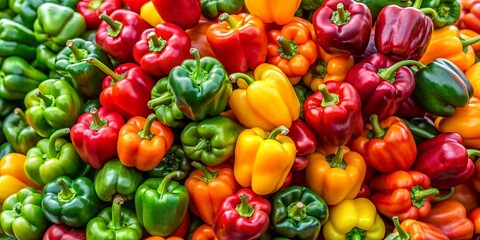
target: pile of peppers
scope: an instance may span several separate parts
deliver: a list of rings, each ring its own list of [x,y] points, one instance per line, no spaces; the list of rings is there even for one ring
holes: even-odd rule
[[[475,239],[480,237],[480,57],[480,0],[45,0],[3,0],[0,6],[0,239],[36,240],[97,239],[193,240],[320,239],[392,240]]]

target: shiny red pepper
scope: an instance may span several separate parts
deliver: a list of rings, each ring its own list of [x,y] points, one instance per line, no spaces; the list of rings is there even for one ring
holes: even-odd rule
[[[61,224],[54,224],[47,229],[43,237],[43,240],[85,240],[86,238],[86,234],[85,229],[81,229],[71,228]]]
[[[140,13],[141,7],[146,3],[150,1],[148,0],[123,0],[123,1],[129,8],[131,10],[137,13]]]
[[[309,154],[314,152],[316,148],[318,143],[314,133],[302,120],[298,119],[293,122],[289,129],[287,136],[291,138],[294,142],[297,150],[297,155],[301,155],[301,156]]]
[[[99,18],[102,13],[109,15],[114,11],[118,9],[122,8],[122,0],[80,0],[77,5],[77,11],[83,15],[85,19],[87,25],[87,29],[97,29],[103,20]]]
[[[426,111],[421,108],[417,102],[410,96],[405,101],[400,104],[397,110],[394,115],[399,117],[406,118],[421,117],[425,116],[426,112]]]
[[[167,22],[173,23],[177,25],[186,30],[195,27],[199,22],[201,16],[202,10],[201,0],[151,0],[155,8],[164,21]]]

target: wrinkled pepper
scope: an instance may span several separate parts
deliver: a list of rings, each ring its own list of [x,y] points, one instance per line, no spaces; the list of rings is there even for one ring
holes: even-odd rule
[[[168,77],[164,77],[157,82],[151,91],[151,100],[148,101],[147,105],[150,109],[154,110],[158,120],[163,124],[169,127],[176,128],[182,128],[186,126],[189,120],[178,107],[175,101],[174,94],[169,84]]]
[[[118,9],[122,8],[122,0],[80,0],[78,3],[76,8],[79,13],[82,14],[85,19],[87,29],[97,29],[103,20],[99,17],[103,13],[110,15],[114,11]]]
[[[26,187],[30,187],[40,189],[40,187],[30,180],[24,171],[24,167],[26,156],[22,154],[16,153],[10,153],[3,156],[0,160],[0,185],[2,189],[0,196],[0,205],[4,202],[7,197],[16,193],[21,189]]]
[[[163,158],[157,166],[153,169],[147,172],[148,177],[153,178],[163,178],[170,173],[174,171],[179,171],[180,173],[179,177],[175,176],[172,178],[175,180],[181,180],[185,179],[189,175],[191,168],[191,159],[188,158],[185,153],[182,146],[178,144],[174,143],[167,152]]]
[[[245,0],[245,6],[250,13],[259,17],[266,24],[270,23],[274,23],[280,25],[285,25],[293,19],[295,13],[300,6],[302,0],[294,0],[286,2],[279,0],[267,0],[261,1],[249,0]]]
[[[28,123],[25,116],[23,111],[19,108],[15,108],[13,112],[6,117],[2,123],[2,130],[7,140],[11,145],[11,146],[17,153],[26,154],[29,149],[36,146],[36,144],[42,139]]]
[[[208,19],[214,19],[218,17],[221,13],[236,14],[240,12],[243,8],[245,3],[245,0],[232,0],[228,1],[222,0],[203,0],[201,1],[202,11],[202,16]]]
[[[386,237],[385,240],[425,240],[429,239],[448,240],[449,238],[444,234],[443,234],[442,230],[431,224],[419,221],[412,219],[406,219],[400,223],[399,218],[396,216],[392,217],[395,228],[393,232]]]
[[[13,20],[2,18],[0,21],[0,56],[3,57],[14,56],[18,56],[24,58],[28,60],[33,60],[35,57],[36,48],[35,47],[38,43],[33,32],[33,31],[19,23],[13,21]]]
[[[160,16],[167,22],[173,23],[179,26],[183,29],[189,29],[195,27],[198,23],[200,19],[202,12],[202,5],[201,0],[151,0]]]

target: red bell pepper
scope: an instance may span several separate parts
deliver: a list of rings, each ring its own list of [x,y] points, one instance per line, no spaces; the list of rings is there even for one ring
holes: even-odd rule
[[[177,25],[186,30],[195,27],[198,23],[200,19],[202,11],[201,0],[151,0],[155,8],[164,21],[167,22],[173,23]]]
[[[150,99],[151,91],[155,84],[155,80],[142,70],[139,65],[131,63],[125,63],[120,65],[113,71],[96,59],[91,58],[86,60],[105,72],[108,76],[103,80],[102,85],[103,89],[100,95],[100,102],[107,112],[119,112],[124,118],[128,119],[134,116],[141,116],[146,117],[153,112],[148,106],[148,102]]]
[[[265,62],[267,57],[267,48],[268,44],[267,37],[267,32],[261,19],[254,15],[243,13],[236,15],[229,15],[225,13],[219,16],[219,23],[214,23],[208,28],[206,33],[207,39],[216,57],[224,66],[228,73],[241,72],[246,72],[254,69],[260,64]]]
[[[366,5],[362,3],[358,3],[353,0],[330,0],[325,2],[322,6],[315,11],[312,20],[317,38],[317,43],[323,50],[329,54],[334,54],[359,55],[365,52],[369,41],[372,23],[372,17],[370,11]]]
[[[303,111],[307,125],[313,130],[320,141],[333,144],[337,146],[346,144],[352,137],[361,133],[363,126],[363,119],[361,113],[361,106],[360,97],[358,93],[352,85],[346,82],[328,81],[319,85],[319,90],[307,98],[303,106]]]
[[[127,5],[129,9],[137,13],[140,13],[141,7],[146,3],[150,1],[148,0],[123,0],[123,2]]]
[[[426,111],[422,109],[416,101],[410,96],[405,101],[400,104],[397,110],[394,115],[399,117],[406,118],[422,117],[426,115]]]
[[[297,150],[297,155],[303,156],[314,152],[316,148],[318,143],[315,134],[302,120],[298,119],[293,121],[289,129],[287,136],[291,138],[294,142]]]
[[[79,13],[81,13],[84,17],[87,25],[87,29],[97,29],[103,20],[99,18],[102,13],[109,15],[114,11],[118,9],[122,8],[122,0],[80,0],[77,5],[77,9]]]
[[[271,206],[269,201],[260,196],[255,194],[250,188],[243,188],[233,195],[228,197],[223,201],[214,218],[212,226],[215,233],[218,239],[227,240],[235,240],[239,239],[246,240],[252,240],[257,239],[267,231],[269,224],[269,215],[271,211]]]
[[[71,228],[61,224],[54,224],[47,229],[43,237],[43,240],[85,240],[86,238],[86,234],[85,229],[83,229]]]
[[[139,14],[125,9],[117,9],[109,16],[106,14],[101,14],[100,16],[104,21],[101,23],[95,36],[95,43],[100,46],[110,55],[121,62],[129,61],[133,59],[133,47],[140,38],[142,32],[148,28],[151,28],[149,24],[141,18]]]
[[[472,30],[478,33],[480,33],[480,1],[478,0],[465,0],[467,1],[462,1],[462,10],[463,15],[461,18],[461,24],[462,28],[464,28]]]
[[[166,76],[170,72],[172,68],[181,64],[186,58],[193,58],[190,53],[191,41],[185,31],[176,25],[171,23],[165,23],[163,24],[159,24],[154,28],[149,28],[143,32],[140,40],[133,46],[133,53],[135,61],[140,64],[140,65],[144,71],[152,75],[159,76]]]
[[[76,124],[72,126],[70,135],[73,146],[83,161],[90,165],[95,169],[101,169],[105,163],[113,158],[117,155],[117,148],[116,148],[119,130],[124,124],[124,119],[119,113],[113,112],[108,112],[103,108],[98,109],[92,108],[89,113],[83,113],[78,119]]]

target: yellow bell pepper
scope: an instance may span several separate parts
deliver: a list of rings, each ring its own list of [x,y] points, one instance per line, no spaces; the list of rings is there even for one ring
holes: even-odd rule
[[[461,108],[457,108],[453,116],[447,117],[440,117],[436,118],[434,123],[436,128],[441,132],[456,132],[461,135],[464,144],[467,148],[471,148],[480,149],[480,98],[473,96],[469,101],[467,106]]]
[[[343,201],[337,205],[329,208],[329,213],[330,215],[328,220],[323,227],[323,234],[326,240],[355,239],[382,240],[385,234],[385,225],[381,217],[377,212],[374,204],[368,198],[358,198],[356,199],[348,199]],[[365,237],[359,237],[363,235]]]
[[[477,63],[476,63],[468,69],[465,73],[465,74],[467,78],[471,84],[474,90],[474,96],[480,98],[480,62],[479,62]]]
[[[301,0],[249,0],[245,0],[245,5],[249,12],[257,16],[265,23],[275,23],[279,25],[284,25],[292,20],[301,3]]]
[[[357,196],[360,189],[366,173],[366,164],[363,158],[359,153],[350,151],[348,147],[345,146],[341,147],[337,147],[337,152],[325,152],[321,153],[317,152],[313,153],[308,156],[309,162],[306,168],[306,183],[308,187],[321,196],[322,196],[328,205],[335,205],[346,199],[352,199]]]
[[[285,181],[294,162],[296,153],[296,148],[293,140],[289,137],[284,135],[288,134],[288,130],[284,125],[276,128],[270,133],[263,130],[257,127],[243,130],[238,137],[235,148],[234,176],[238,183],[244,187],[250,187],[256,194],[265,195],[275,192],[281,188]]]
[[[143,5],[142,6],[140,10],[140,16],[148,23],[153,27],[157,26],[158,24],[165,23],[165,22],[155,8],[151,0]]]
[[[17,153],[9,153],[4,156],[0,161],[0,189],[2,189],[0,192],[0,204],[9,196],[16,193],[21,189],[27,187],[33,187],[39,189],[40,187],[32,182],[27,176],[24,170],[24,165],[26,157],[25,155]]]
[[[242,73],[234,73],[229,77],[233,80],[239,78],[244,80],[248,86],[239,82],[239,88],[234,90],[231,94],[229,100],[229,104],[234,114],[238,118],[239,122],[248,128],[258,127],[269,132],[278,126],[283,125],[289,128],[292,122],[299,118],[300,110],[300,103],[290,82],[286,75],[275,65],[263,63],[256,67],[254,71],[254,80],[249,75]]]

